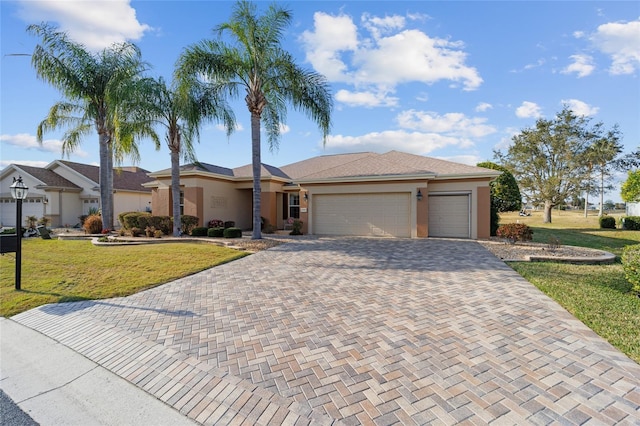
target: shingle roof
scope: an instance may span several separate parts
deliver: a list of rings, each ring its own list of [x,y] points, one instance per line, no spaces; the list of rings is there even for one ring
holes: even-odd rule
[[[146,188],[142,186],[143,184],[154,180],[148,176],[149,171],[139,168],[135,168],[135,171],[131,171],[122,169],[115,168],[113,176],[113,186],[114,190],[151,192],[151,188]],[[99,167],[97,166],[83,164],[60,160],[59,162],[70,168],[94,182],[97,186],[99,183]]]
[[[283,170],[274,166],[271,166],[263,163],[261,169],[261,177],[278,177],[286,179],[292,179]],[[232,169],[235,177],[253,177],[252,164],[243,166]]]
[[[44,184],[49,187],[77,189],[81,188],[63,177],[48,169],[44,168],[20,165],[16,165],[16,169],[17,168],[21,170],[39,180]]]
[[[361,153],[356,153],[333,155],[324,155],[301,161],[281,167],[281,170],[293,179],[298,179],[304,176],[314,174],[352,162],[364,158],[379,155],[371,152],[363,152]]]
[[[489,176],[495,175],[495,171],[453,162],[395,151],[391,151],[384,154],[371,153],[349,154],[317,157],[299,162],[289,166],[284,166],[283,170],[289,171],[291,166],[296,179],[303,181],[307,180],[386,176],[404,176],[424,174],[434,176],[446,176],[472,174],[477,175],[485,174]]]

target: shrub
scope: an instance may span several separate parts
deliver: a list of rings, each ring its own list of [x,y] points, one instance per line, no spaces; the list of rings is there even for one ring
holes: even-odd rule
[[[83,227],[84,227],[84,223],[88,216],[89,215],[79,215],[78,218],[80,222],[80,226]]]
[[[561,246],[561,242],[559,238],[555,236],[550,236],[548,239],[548,247],[550,251],[555,252]]]
[[[303,222],[297,219],[293,221],[292,226],[292,230],[290,233],[290,235],[302,235],[302,230]]]
[[[616,222],[615,218],[611,216],[604,215],[599,218],[599,222],[600,228],[605,229],[616,229]]]
[[[496,236],[496,233],[499,226],[499,221],[500,219],[497,204],[492,198],[491,202],[490,213],[490,236]]]
[[[206,227],[194,227],[191,232],[191,236],[207,236],[208,230],[208,228]]]
[[[224,224],[224,229],[231,228],[235,227],[235,221],[225,221]]]
[[[513,245],[518,241],[528,241],[532,240],[533,231],[530,227],[525,224],[513,223],[501,225],[497,230],[496,235],[501,238],[508,239]]]
[[[229,227],[224,229],[223,234],[224,238],[241,238],[242,236],[242,229],[233,227]]]
[[[48,226],[51,221],[51,219],[47,217],[43,216],[38,220],[38,224],[42,225],[46,227]]]
[[[208,227],[211,228],[223,228],[224,226],[224,221],[223,221],[219,219],[213,219],[208,222]]]
[[[263,232],[266,234],[273,234],[276,232],[277,228],[275,225],[270,224],[266,224],[263,229]]]
[[[633,290],[639,294],[640,294],[640,244],[626,246],[623,250],[622,263],[626,278],[632,285]]]
[[[189,235],[191,232],[193,228],[197,226],[199,222],[199,218],[195,216],[189,215],[181,215],[180,218],[181,228],[181,232],[184,234]]]
[[[162,231],[160,230],[156,230],[154,233],[154,237],[156,238],[160,238],[164,235]]]
[[[144,227],[140,223],[139,218],[142,217],[150,216],[150,214],[145,212],[126,212],[128,213],[123,213],[118,216],[121,224],[125,229],[140,228],[146,228],[146,224]]]
[[[171,218],[168,216],[160,216],[147,215],[143,216],[138,216],[138,227],[143,228],[152,227],[161,231],[166,234],[171,234],[173,225]]]
[[[150,226],[152,227],[147,226],[145,229],[145,233],[146,237],[153,237],[156,230],[155,227]]]
[[[224,228],[222,227],[215,227],[213,228],[209,228],[207,233],[208,237],[216,238],[220,238],[224,236]]]
[[[87,234],[101,234],[103,227],[101,216],[97,215],[89,215],[85,220],[83,226],[84,229]]]
[[[134,227],[130,229],[130,230],[132,237],[137,237],[141,235],[142,234],[142,230],[141,229],[137,227]]]
[[[628,216],[621,218],[622,229],[629,230],[640,230],[640,216]]]
[[[126,230],[122,227],[121,227],[118,232],[118,235],[121,236],[125,236],[126,234]]]

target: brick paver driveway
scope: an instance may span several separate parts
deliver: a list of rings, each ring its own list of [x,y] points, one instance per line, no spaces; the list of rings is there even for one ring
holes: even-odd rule
[[[465,422],[472,424],[583,424],[640,423],[640,366],[625,357],[479,245],[470,241],[369,239],[336,238],[289,243],[131,297],[46,306],[19,315],[13,318],[54,338],[132,382],[196,420],[206,424],[393,424],[451,424]]]

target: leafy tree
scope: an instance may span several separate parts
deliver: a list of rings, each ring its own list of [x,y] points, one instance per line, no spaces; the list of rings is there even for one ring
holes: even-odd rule
[[[114,154],[118,160],[126,154],[137,160],[138,154],[134,139],[135,125],[131,125],[119,132],[119,139],[115,140],[119,126],[127,120],[118,109],[119,102],[127,96],[129,84],[139,76],[146,66],[141,60],[140,52],[136,46],[129,43],[115,44],[97,54],[89,53],[83,45],[71,41],[66,34],[47,24],[30,25],[26,31],[41,38],[43,42],[35,47],[32,57],[32,65],[35,69],[37,76],[60,91],[66,99],[52,106],[46,118],[37,127],[37,138],[42,144],[43,134],[47,131],[62,127],[68,128],[63,137],[63,154],[69,154],[78,148],[84,136],[91,132],[92,128],[98,133],[100,164],[100,194],[103,225],[104,229],[113,229],[113,166]]]
[[[282,49],[281,42],[285,29],[292,21],[291,12],[275,4],[270,6],[264,15],[257,16],[256,5],[246,1],[239,1],[235,6],[230,20],[216,27],[217,39],[203,41],[187,48],[179,60],[177,74],[179,78],[202,75],[230,98],[236,98],[243,92],[251,118],[252,167],[253,175],[253,239],[261,239],[261,174],[260,127],[261,121],[268,136],[269,145],[272,150],[278,147],[281,124],[285,121],[288,101],[296,109],[304,112],[317,123],[325,139],[329,132],[332,107],[332,99],[325,77],[320,74],[300,68],[289,53]],[[232,43],[226,44],[220,38],[226,33],[232,38]]]
[[[588,141],[586,131],[587,119],[577,116],[566,106],[552,119],[537,119],[535,127],[525,129],[513,137],[513,143],[505,153],[498,151],[494,154],[501,164],[511,171],[519,183],[521,191],[535,204],[544,204],[544,223],[552,222],[551,212],[553,207],[564,202],[577,192],[585,178],[584,154]]]
[[[616,158],[622,151],[623,147],[620,141],[620,132],[617,126],[610,130],[604,133],[602,123],[597,123],[588,134],[588,138],[592,141],[585,151],[585,159],[587,167],[587,173],[586,180],[590,182],[592,170],[598,173],[598,189],[600,200],[599,216],[603,215],[605,189],[611,189],[614,187],[610,184],[604,185],[612,176]],[[589,186],[587,186],[586,193],[588,197],[589,190]],[[588,213],[585,207],[585,218]]]
[[[157,80],[145,79],[138,81],[135,92],[135,96],[129,98],[124,107],[128,115],[136,117],[136,123],[145,123],[144,134],[152,138],[159,148],[159,138],[154,128],[159,126],[165,130],[165,139],[170,152],[171,164],[171,177],[173,232],[173,236],[179,236],[182,227],[180,209],[180,155],[187,161],[197,162],[194,149],[194,142],[199,140],[199,129],[205,120],[218,120],[223,121],[227,129],[227,135],[231,133],[235,125],[235,118],[227,103],[214,92],[210,85],[204,84],[194,79],[183,79],[180,83],[180,87],[169,88],[163,78]]]
[[[491,191],[492,203],[495,202],[498,212],[519,211],[522,207],[522,197],[516,180],[511,172],[506,168],[497,164],[487,161],[476,164],[480,167],[501,171],[503,173],[490,183]]]
[[[621,197],[623,201],[627,202],[640,202],[640,170],[636,170],[634,171],[628,171],[628,176],[626,181],[622,184],[621,189]]]
[[[631,169],[640,168],[640,148],[634,152],[628,154],[618,159],[614,162],[614,166],[617,170],[624,171]]]

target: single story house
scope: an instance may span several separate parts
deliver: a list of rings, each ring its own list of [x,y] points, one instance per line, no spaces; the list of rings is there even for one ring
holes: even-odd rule
[[[263,165],[261,172],[261,211],[264,218],[279,229],[283,229],[291,217],[304,222],[303,232],[316,235],[336,235],[418,237],[449,237],[479,239],[488,238],[490,230],[490,182],[501,172],[453,162],[395,151],[382,154],[369,152],[320,156],[280,167]],[[180,175],[181,182],[180,203],[182,214],[197,216],[202,225],[213,219],[235,222],[238,227],[249,230],[252,226],[252,166],[248,165],[232,169],[204,163],[182,165]],[[154,180],[143,185],[152,190],[152,209],[155,215],[171,215],[171,169],[149,173]]]
[[[0,172],[0,226],[14,227],[16,223],[16,204],[10,193],[10,187],[14,178],[21,176],[28,189],[27,199],[23,201],[22,218],[21,223],[24,227],[26,216],[49,217],[51,227],[75,226],[80,222],[79,217],[99,208],[100,204],[99,167],[62,160],[56,160],[44,167],[35,167],[16,164],[9,165]],[[136,167],[121,167],[114,169],[114,224],[118,225],[117,214],[127,211],[146,211],[151,209],[151,190],[142,185],[152,180],[148,175],[149,171]]]

